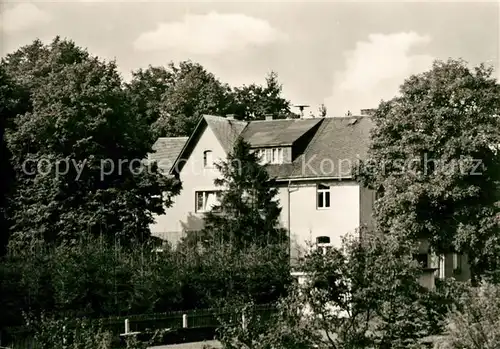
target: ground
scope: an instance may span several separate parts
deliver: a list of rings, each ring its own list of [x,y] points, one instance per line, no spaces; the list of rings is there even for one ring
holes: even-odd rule
[[[212,340],[212,341],[195,342],[191,343],[177,344],[160,346],[150,347],[150,349],[202,349],[205,345],[210,347],[213,348],[218,348],[216,349],[222,348],[220,342]]]

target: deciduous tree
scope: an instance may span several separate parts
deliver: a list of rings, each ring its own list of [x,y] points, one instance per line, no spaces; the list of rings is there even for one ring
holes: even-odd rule
[[[499,267],[500,245],[500,235],[498,223],[498,208],[495,204],[498,200],[498,184],[500,165],[497,149],[500,142],[500,86],[492,74],[492,69],[481,65],[472,69],[463,61],[450,60],[445,62],[436,61],[430,71],[409,77],[400,88],[400,95],[389,101],[381,103],[373,117],[375,123],[368,159],[362,167],[361,178],[364,183],[384,194],[376,201],[375,216],[378,225],[383,233],[398,235],[404,240],[429,239],[433,250],[439,253],[455,251],[468,254],[473,274],[477,277]]]
[[[16,195],[10,202],[12,210],[11,231],[19,240],[35,238],[51,242],[63,240],[70,241],[82,234],[102,234],[112,241],[116,240],[127,243],[135,239],[141,240],[149,237],[149,225],[152,221],[152,213],[162,213],[169,204],[172,196],[178,193],[180,187],[175,181],[160,174],[155,166],[147,167],[141,162],[151,149],[152,138],[145,117],[136,114],[131,108],[132,102],[124,90],[121,78],[114,62],[105,62],[93,56],[70,41],[56,38],[50,45],[42,45],[39,40],[8,55],[1,64],[16,83],[30,92],[29,104],[25,113],[15,118],[14,125],[7,138],[18,180]]]

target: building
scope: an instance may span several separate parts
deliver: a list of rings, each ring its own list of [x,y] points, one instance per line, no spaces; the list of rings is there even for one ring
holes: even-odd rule
[[[275,178],[279,188],[279,198],[282,208],[281,223],[290,233],[292,259],[305,251],[309,243],[319,243],[325,246],[339,246],[343,235],[355,232],[360,225],[370,225],[374,195],[372,191],[361,187],[352,179],[352,173],[360,159],[366,156],[372,122],[370,116],[332,118],[296,119],[263,120],[247,122],[235,120],[231,117],[205,115],[200,120],[190,138],[159,138],[154,147],[156,152],[149,159],[156,160],[164,171],[179,176],[183,186],[181,194],[174,198],[174,204],[164,215],[155,217],[156,222],[151,226],[152,234],[175,244],[187,233],[201,229],[203,225],[203,215],[217,199],[217,192],[221,190],[213,184],[220,175],[212,164],[226,157],[238,136],[243,137],[260,155],[271,177]]]
[[[342,237],[357,230],[361,226],[372,227],[372,213],[376,193],[359,185],[353,178],[354,171],[360,160],[366,157],[373,123],[369,115],[331,118],[287,119],[274,120],[269,117],[265,120],[247,122],[235,120],[232,116],[225,117],[206,115],[200,119],[191,137],[159,138],[154,147],[155,152],[149,158],[156,161],[165,172],[180,177],[183,188],[180,194],[174,198],[173,206],[167,209],[166,214],[156,217],[151,229],[153,235],[168,241],[174,245],[184,236],[203,227],[203,215],[217,201],[218,193],[221,189],[213,183],[220,175],[213,165],[216,161],[224,159],[232,149],[234,143],[239,136],[243,137],[260,156],[271,177],[275,178],[279,189],[278,198],[282,207],[281,223],[290,233],[292,261],[303,254],[311,244],[324,248],[340,246]],[[420,282],[432,288],[435,278],[455,277],[461,279],[469,279],[468,265],[465,256],[450,254],[443,256],[430,255],[428,245],[423,241],[419,258],[425,270]]]

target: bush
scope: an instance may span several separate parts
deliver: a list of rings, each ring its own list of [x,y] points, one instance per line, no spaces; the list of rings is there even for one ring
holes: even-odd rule
[[[459,305],[455,307],[449,314],[446,320],[446,335],[438,344],[438,348],[445,349],[495,349],[500,348],[500,286],[491,284],[483,283],[479,288],[471,287],[464,293]]]

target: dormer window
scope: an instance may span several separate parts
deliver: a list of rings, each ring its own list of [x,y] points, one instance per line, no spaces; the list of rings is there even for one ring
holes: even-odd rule
[[[212,151],[210,150],[206,150],[203,154],[203,160],[204,168],[212,168],[213,166],[213,158]]]
[[[280,164],[284,163],[284,149],[282,148],[266,148],[264,149],[258,149],[256,152],[260,160],[261,165],[262,164]]]

